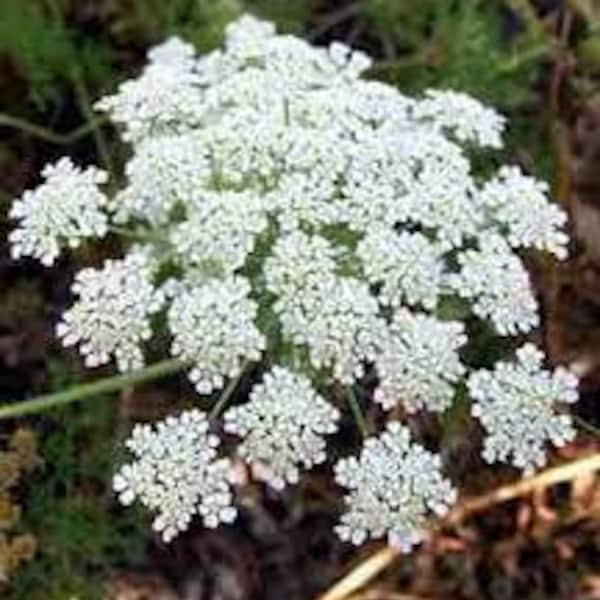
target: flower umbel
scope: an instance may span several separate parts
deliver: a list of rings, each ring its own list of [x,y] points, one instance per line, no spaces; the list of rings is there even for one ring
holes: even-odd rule
[[[567,253],[568,235],[562,230],[567,220],[566,214],[556,205],[547,202],[548,185],[522,173],[518,167],[503,166],[495,178],[486,183],[481,192],[481,200],[501,230],[505,230],[510,245],[516,248],[523,247],[531,247],[550,252],[560,259],[566,259]]]
[[[152,527],[161,534],[164,541],[169,542],[188,527],[193,517],[198,514],[206,527],[215,528],[221,523],[232,523],[238,513],[232,505],[233,495],[231,488],[233,478],[230,461],[226,458],[217,458],[218,437],[208,433],[209,425],[205,415],[197,409],[181,413],[178,417],[169,417],[153,426],[147,425],[136,425],[125,446],[137,458],[134,462],[124,465],[114,477],[113,486],[122,504],[129,505],[136,499],[149,509],[157,513]]]
[[[516,351],[517,362],[513,363],[499,362],[493,371],[480,370],[469,377],[468,385],[471,397],[475,400],[471,412],[481,423],[485,431],[483,457],[488,462],[509,462],[529,474],[546,463],[546,443],[550,442],[555,446],[559,447],[574,439],[576,433],[570,415],[556,413],[555,404],[569,404],[577,401],[577,377],[560,366],[553,372],[543,369],[544,354],[531,344],[526,344]]]
[[[381,385],[374,391],[374,400],[379,403],[387,410],[399,403],[410,413],[423,409],[438,412],[444,411],[451,405],[455,392],[455,385],[461,378],[466,370],[458,355],[459,348],[467,342],[463,324],[458,322],[444,321],[419,313],[413,314],[405,309],[396,313],[384,346],[376,360],[376,367]]]
[[[372,60],[338,41],[321,48],[295,36],[277,33],[273,24],[246,15],[227,26],[223,46],[200,57],[190,44],[175,37],[148,51],[148,64],[137,78],[123,83],[115,94],[98,101],[132,148],[121,188],[99,169],[78,169],[66,158],[42,171],[46,181],[15,202],[11,214],[17,225],[10,238],[13,256],[31,256],[52,265],[61,249],[110,232],[121,237],[122,256],[76,274],[73,303],[56,329],[65,346],[76,345],[90,367],[114,360],[121,371],[142,368],[146,341],[154,354],[170,342],[171,364],[182,364],[199,395],[210,396],[223,389],[212,411],[225,411],[224,429],[240,438],[238,450],[257,476],[278,490],[297,481],[301,472],[326,461],[326,436],[335,432],[341,409],[329,404],[344,387],[361,389],[368,415],[350,392],[349,409],[362,432],[387,417],[383,412],[398,406],[397,415],[447,411],[472,400],[472,413],[485,428],[484,455],[487,461],[507,460],[528,472],[545,462],[546,441],[558,447],[575,435],[569,416],[555,413],[554,402],[575,402],[577,379],[563,370],[545,371],[542,354],[528,345],[485,371],[475,371],[489,351],[511,346],[500,338],[527,334],[540,324],[539,304],[522,253],[547,252],[562,260],[567,254],[566,214],[548,198],[548,187],[514,166],[502,166],[489,178],[480,155],[501,147],[506,118],[464,92],[433,89],[409,98],[390,85],[364,77]],[[380,436],[367,439],[360,456],[339,461],[335,479],[348,490],[347,506],[337,532],[355,543],[386,535],[390,543],[406,551],[423,538],[429,513],[444,514],[456,497],[437,456],[411,441],[408,429],[393,421]],[[156,425],[137,426],[128,445],[137,458],[114,479],[123,502],[137,498],[158,514],[154,526],[170,540],[198,514],[210,528],[235,517],[228,480],[229,462],[216,458],[217,443],[202,412],[191,411]],[[235,390],[248,363],[256,363],[251,372],[267,372],[243,404]],[[144,371],[120,379],[146,377]]]
[[[288,483],[298,483],[301,468],[307,469],[326,460],[326,447],[324,435],[336,433],[339,411],[324,400],[312,387],[308,378],[277,366],[264,376],[263,382],[254,387],[247,404],[229,409],[224,416],[224,430],[242,438],[242,442],[238,447],[238,452],[255,467],[255,474],[276,489],[282,489]]]
[[[187,361],[193,361],[194,365],[189,374],[190,379],[200,394],[208,394],[223,387],[226,378],[235,378],[239,373],[245,360],[258,361],[265,346],[265,339],[254,323],[257,309],[256,304],[248,298],[250,287],[247,281],[239,276],[225,280],[212,279],[201,285],[182,288],[173,300],[168,313],[169,327],[173,337],[171,351],[173,355]]]
[[[426,519],[432,513],[438,516],[444,516],[456,499],[456,493],[449,481],[441,476],[441,459],[419,445],[411,442],[409,430],[398,422],[389,423],[380,437],[367,439],[358,458],[353,457],[340,460],[335,467],[336,482],[350,491],[345,498],[348,509],[342,516],[336,530],[340,537],[357,545],[361,544],[368,538],[379,538],[386,535],[389,544],[404,552],[408,552],[425,538]]]
[[[69,158],[62,158],[57,163],[44,167],[42,174],[46,181],[35,190],[25,192],[21,198],[13,203],[9,216],[19,222],[18,227],[10,233],[11,251],[14,258],[29,256],[39,260],[46,266],[52,265],[59,255],[62,247],[77,247],[84,239],[102,237],[108,232],[108,217],[103,211],[108,201],[99,186],[107,182],[108,177],[107,173],[92,167],[83,170],[75,166]]]
[[[147,255],[141,252],[132,252],[121,260],[107,260],[102,269],[87,268],[78,273],[72,287],[73,294],[78,297],[77,302],[63,314],[63,320],[57,325],[56,333],[66,347],[78,344],[88,367],[95,367],[107,363],[114,357],[121,372],[129,371],[141,368],[145,364],[141,344],[152,336],[151,316],[163,308],[164,294],[152,285],[153,266]]]
[[[503,336],[529,332],[539,324],[538,304],[534,296],[528,273],[519,257],[513,253],[504,239],[493,233],[488,233],[485,237],[481,237],[479,250],[469,249],[458,255],[460,273],[449,275],[449,282],[460,296],[473,302],[472,307],[473,313],[482,319],[489,319],[499,334]]]

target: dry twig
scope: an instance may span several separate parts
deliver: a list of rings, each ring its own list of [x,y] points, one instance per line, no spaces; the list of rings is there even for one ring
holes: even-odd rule
[[[600,470],[600,452],[561,466],[548,469],[536,476],[521,480],[515,483],[502,486],[487,494],[462,501],[444,520],[433,524],[432,530],[440,529],[445,526],[455,526],[471,515],[481,512],[495,505],[515,499],[563,482],[571,481],[580,476]],[[395,559],[399,556],[399,552],[389,547],[385,547],[369,557],[358,565],[317,600],[359,600],[360,596],[351,596],[366,585],[392,564]],[[399,598],[407,599],[409,597],[400,595]]]

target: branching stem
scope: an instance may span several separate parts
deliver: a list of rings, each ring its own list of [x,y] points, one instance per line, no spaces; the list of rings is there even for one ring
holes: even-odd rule
[[[58,133],[44,127],[28,121],[24,119],[4,113],[0,113],[0,127],[6,127],[19,130],[29,135],[55,145],[69,145],[88,135],[108,121],[103,118],[98,118],[91,120],[72,131],[67,133]]]

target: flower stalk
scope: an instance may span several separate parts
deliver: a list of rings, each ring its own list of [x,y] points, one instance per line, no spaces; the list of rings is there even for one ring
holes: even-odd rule
[[[350,385],[347,389],[347,398],[349,406],[356,424],[359,429],[362,436],[364,438],[368,437],[369,433],[368,425],[357,397],[352,387]]]
[[[209,416],[210,419],[214,419],[218,417],[226,406],[240,383],[246,372],[251,361],[246,361],[242,366],[237,376],[231,379],[210,411]]]
[[[168,376],[184,369],[188,365],[184,362],[175,358],[159,362],[137,371],[106,378],[94,382],[78,385],[63,391],[39,396],[23,402],[5,404],[0,406],[0,420],[17,417],[40,412],[68,404],[119,391],[125,388]]]

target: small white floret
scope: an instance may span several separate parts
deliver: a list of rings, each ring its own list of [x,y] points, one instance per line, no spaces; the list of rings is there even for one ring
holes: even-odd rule
[[[376,369],[380,382],[374,393],[374,400],[388,410],[400,403],[409,413],[424,410],[441,412],[450,407],[455,393],[455,386],[466,371],[457,352],[467,341],[463,324],[458,322],[440,320],[424,314],[414,314],[405,309],[396,313],[384,345],[375,362]]]
[[[461,268],[459,274],[449,277],[449,283],[460,296],[471,301],[474,314],[483,319],[490,319],[499,334],[505,336],[513,336],[519,333],[527,333],[539,325],[538,303],[534,295],[529,276],[522,262],[503,238],[490,231],[480,237],[480,250],[470,249],[458,255],[458,261]]]
[[[545,182],[541,182],[530,176],[525,176],[518,167],[503,166],[499,171],[497,176],[485,184],[478,199],[489,212],[492,220],[496,222],[498,227],[506,236],[511,246],[516,248],[525,247],[534,248],[552,253],[561,260],[567,257],[568,236],[564,230],[567,220],[567,215],[559,206],[550,202],[547,196],[549,188]]]
[[[454,91],[428,90],[424,99],[415,105],[414,112],[416,118],[429,120],[434,127],[441,127],[448,130],[462,142],[471,142],[483,147],[501,148],[503,146],[502,135],[505,125],[506,119],[494,110],[485,106],[474,98],[466,94]]]

